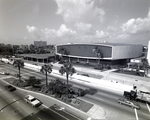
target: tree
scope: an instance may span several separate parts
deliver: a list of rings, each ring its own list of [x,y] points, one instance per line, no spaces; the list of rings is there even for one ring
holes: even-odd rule
[[[95,52],[97,57],[99,58],[99,62],[100,64],[100,59],[103,58],[103,55],[99,47],[98,46],[94,46],[96,47],[93,49],[93,52]]]
[[[62,47],[59,51],[59,53],[66,55],[69,55],[69,51],[65,48]]]
[[[35,78],[37,77],[34,76],[30,76],[28,80],[26,80],[27,84],[34,87],[36,85],[41,83],[41,80]]]
[[[47,77],[47,73],[51,73],[52,71],[52,66],[54,66],[50,64],[47,64],[43,65],[40,71],[46,75],[46,89],[48,85]]]
[[[67,84],[67,98],[68,96],[68,83],[69,75],[71,75],[71,76],[75,73],[76,73],[75,67],[74,69],[71,63],[72,62],[66,62],[68,63],[64,63],[63,66],[62,65],[59,71],[59,72],[61,75],[66,74]]]
[[[149,68],[148,60],[146,58],[142,59],[142,60],[144,71],[144,76],[146,76],[150,67]]]
[[[19,73],[19,81],[21,82],[20,69],[20,68],[24,66],[24,62],[20,59],[16,60],[15,60],[13,64],[13,66],[14,66],[18,67]]]

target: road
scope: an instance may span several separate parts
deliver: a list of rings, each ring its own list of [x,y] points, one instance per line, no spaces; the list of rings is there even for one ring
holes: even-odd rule
[[[135,120],[138,115],[138,119],[141,120],[149,120],[150,118],[150,113],[146,104],[144,103],[140,103],[139,101],[140,107],[141,105],[141,110],[136,110],[131,108],[127,106],[121,105],[117,103],[117,99],[123,96],[116,93],[110,92],[112,91],[105,90],[101,88],[97,88],[98,90],[98,92],[96,94],[92,95],[88,95],[88,94],[81,98],[82,99],[89,101],[92,103],[94,103],[104,108],[106,112],[106,114],[105,119],[110,120],[108,119],[115,120],[120,120],[120,117],[123,120],[128,120],[126,119]],[[21,69],[21,73],[23,77],[27,77],[33,75],[37,77],[37,78],[41,78],[45,79],[45,75],[42,74],[37,72],[25,69]],[[2,69],[7,70],[12,73],[18,73],[18,70],[15,68],[9,66],[11,65],[7,65],[2,67],[4,68]],[[79,86],[82,88],[89,88],[90,86],[90,85],[83,83],[83,84],[70,81],[69,83],[74,85]],[[48,78],[49,79],[54,79],[49,76]]]
[[[0,93],[1,91],[0,100],[0,119],[3,120],[35,120],[33,119],[38,120],[38,119],[41,120],[82,120],[81,118],[77,117],[74,115],[70,113],[64,109],[60,110],[61,106],[56,105],[52,104],[49,105],[51,106],[45,106],[47,105],[43,104],[37,108],[36,107],[32,107],[29,103],[28,105],[23,98],[24,97],[28,94],[30,94],[30,92],[25,91],[20,89],[15,90],[17,91],[10,92],[3,88],[7,85],[4,81],[0,80]],[[42,96],[43,99],[47,99],[47,97]],[[32,93],[31,93],[33,96],[38,96]],[[39,96],[41,95],[37,95]]]

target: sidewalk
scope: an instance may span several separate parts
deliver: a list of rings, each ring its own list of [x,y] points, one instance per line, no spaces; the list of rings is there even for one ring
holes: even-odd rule
[[[100,82],[100,80],[106,81],[114,83],[118,83],[124,85],[133,86],[131,87],[136,86],[137,86],[137,89],[143,91],[150,92],[150,78],[143,77],[131,75],[127,75],[127,74],[112,72],[115,71],[116,71],[116,69],[106,70],[108,71],[103,71],[97,70],[91,67],[82,66],[78,65],[73,65],[75,69],[79,72],[84,72],[88,74],[92,74],[98,76],[99,76],[99,81],[97,82]],[[25,61],[25,62],[33,64],[36,64],[40,66],[44,65],[44,63],[40,63],[31,61]],[[53,63],[52,65],[57,67],[61,67],[62,65],[63,64]],[[85,77],[81,76],[79,77],[83,78]],[[88,80],[87,76],[85,79],[87,78]],[[92,79],[91,76],[90,78]]]
[[[72,102],[73,103],[70,103],[75,105],[71,105],[64,103],[66,102],[62,102],[62,101],[55,98],[51,97],[52,98],[54,102],[52,103],[56,103],[57,100],[58,104],[59,105],[66,108],[66,110],[72,114],[79,116],[79,117],[84,116],[83,118],[86,120],[88,119],[89,120],[98,120],[104,118],[106,114],[105,110],[101,107],[93,103],[91,103],[82,99],[78,98],[77,98],[80,102],[77,106],[76,104]],[[16,81],[16,78],[12,76],[4,76],[0,78],[1,79],[5,80],[5,81],[10,83],[10,85],[13,81],[14,78]],[[19,87],[16,89],[20,89]],[[45,95],[42,93],[41,93],[41,94]],[[51,102],[50,104],[52,104]],[[76,103],[76,100],[75,101]]]
[[[75,69],[79,72],[84,72],[88,74],[93,74],[99,76],[100,76],[99,78],[102,80],[114,82],[115,84],[115,82],[128,85],[133,86],[137,86],[137,89],[143,91],[150,92],[150,78],[138,76],[132,75],[127,75],[127,74],[112,72],[117,70],[115,69],[109,70],[101,72],[100,70],[97,70],[91,67],[79,66],[75,66],[74,64]],[[56,63],[52,65],[59,67],[63,65]],[[104,77],[101,78],[101,76],[102,76]]]

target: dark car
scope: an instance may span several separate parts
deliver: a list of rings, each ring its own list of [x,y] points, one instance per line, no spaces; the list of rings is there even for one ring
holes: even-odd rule
[[[90,77],[88,74],[80,74],[83,76]]]
[[[77,75],[83,75],[81,76],[91,77],[87,74],[83,73],[84,74],[77,73]]]
[[[8,86],[5,86],[5,89],[10,92],[17,90],[16,89],[16,88],[10,85],[6,85]]]

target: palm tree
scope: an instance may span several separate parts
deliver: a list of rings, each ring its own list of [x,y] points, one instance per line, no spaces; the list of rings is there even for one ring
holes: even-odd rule
[[[100,64],[100,59],[103,58],[103,54],[101,52],[100,48],[98,46],[95,46],[94,50],[93,48],[93,52],[95,52],[97,57],[99,58],[99,62]]]
[[[72,76],[75,72],[76,74],[76,71],[74,67],[72,66],[71,62],[66,62],[68,63],[64,63],[63,66],[62,65],[59,71],[60,74],[61,72],[61,75],[66,74],[67,84],[67,98],[68,96],[68,83],[69,75],[71,75]]]
[[[41,69],[40,71],[46,75],[46,89],[48,85],[47,77],[47,73],[51,73],[52,71],[52,66],[54,65],[50,64],[44,64]]]
[[[13,64],[13,66],[14,66],[18,67],[19,73],[19,79],[20,83],[21,81],[20,68],[24,66],[24,62],[20,59],[16,60],[15,60]]]
[[[142,60],[144,71],[144,77],[147,75],[149,68],[148,60],[145,58],[143,59]]]

